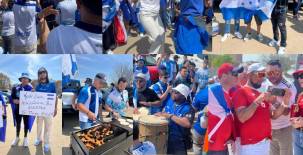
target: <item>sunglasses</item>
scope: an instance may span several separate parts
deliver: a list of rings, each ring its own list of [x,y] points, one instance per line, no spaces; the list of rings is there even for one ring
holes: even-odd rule
[[[172,93],[179,94],[180,94],[178,91],[174,90],[172,90]]]
[[[279,76],[280,74],[280,72],[278,71],[270,71],[265,73],[267,74],[265,75],[270,76]]]
[[[46,71],[41,71],[39,72],[37,73],[39,74],[46,73]]]
[[[232,76],[237,77],[238,77],[238,72],[232,71],[231,74]]]
[[[303,79],[303,74],[298,74],[300,75],[295,75],[295,78],[298,79]]]
[[[266,74],[265,72],[257,72],[255,73],[258,77],[259,78],[263,78],[267,75]]]
[[[168,79],[169,77],[168,76],[164,76],[164,79]]]

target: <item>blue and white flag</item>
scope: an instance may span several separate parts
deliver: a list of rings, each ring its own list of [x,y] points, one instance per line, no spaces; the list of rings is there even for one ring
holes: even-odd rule
[[[117,8],[115,0],[102,0],[102,32],[104,32],[112,22],[113,21],[115,16],[117,12],[117,9],[119,6]]]
[[[255,14],[257,16],[263,21],[270,19],[271,15],[272,12],[276,3],[276,0],[223,0],[220,4],[220,8],[222,12],[224,20],[239,19],[243,19],[246,21],[250,21]]]
[[[2,120],[2,124],[1,126],[3,127],[0,127],[0,141],[5,142],[6,134],[7,120],[5,119]],[[6,110],[6,105],[5,101],[1,92],[0,93],[0,104],[1,110],[0,108],[1,112],[0,111],[1,115],[0,113],[1,120],[3,116],[2,117],[2,113],[3,115],[7,115]]]
[[[70,79],[74,79],[78,72],[78,70],[76,58],[74,54],[65,54],[64,56],[63,54],[62,67],[62,83],[66,83],[70,81]]]

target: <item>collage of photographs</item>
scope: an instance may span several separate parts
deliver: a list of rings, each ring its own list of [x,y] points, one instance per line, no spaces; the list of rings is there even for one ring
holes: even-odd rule
[[[0,155],[303,155],[303,0],[75,0],[0,0]]]

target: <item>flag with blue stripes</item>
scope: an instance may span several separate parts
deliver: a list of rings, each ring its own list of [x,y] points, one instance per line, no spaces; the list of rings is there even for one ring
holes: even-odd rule
[[[223,15],[224,20],[239,19],[243,19],[246,21],[250,21],[254,15],[258,16],[260,20],[264,21],[270,19],[271,15],[272,12],[276,3],[276,0],[223,0],[220,4],[220,8]]]

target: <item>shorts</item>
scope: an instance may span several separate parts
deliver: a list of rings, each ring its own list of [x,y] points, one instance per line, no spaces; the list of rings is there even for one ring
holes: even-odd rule
[[[257,16],[255,15],[253,16],[257,25],[262,25],[262,20]],[[246,21],[245,20],[245,24],[250,24],[252,20],[252,17],[250,20]]]

